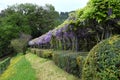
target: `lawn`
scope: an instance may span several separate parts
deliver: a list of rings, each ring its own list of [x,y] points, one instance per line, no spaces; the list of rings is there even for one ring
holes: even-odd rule
[[[25,55],[19,55],[13,58],[12,59],[10,63],[10,64],[5,72],[1,75],[0,76],[0,80],[79,80],[78,78],[70,74],[69,74],[63,70],[56,66],[52,60],[48,60],[48,59],[41,58],[33,54],[29,53]]]
[[[10,64],[5,72],[1,75],[0,76],[0,80],[36,80],[35,72],[34,68],[33,70],[29,62],[26,60],[24,55],[19,55],[13,58],[12,59]]]
[[[35,70],[36,72],[37,80],[80,80],[74,76],[70,74],[69,74],[63,70],[57,67],[52,60],[48,60],[48,59],[41,58],[33,54],[30,53],[26,55],[26,59],[29,60],[32,66]]]

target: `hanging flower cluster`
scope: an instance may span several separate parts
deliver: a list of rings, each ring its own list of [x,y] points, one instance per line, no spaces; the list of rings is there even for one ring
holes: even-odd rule
[[[47,43],[49,43],[51,39],[52,35],[52,31],[49,31],[49,32],[41,36],[30,41],[29,42],[28,44],[31,46],[34,45],[39,45]]]
[[[74,37],[74,33],[72,32],[71,28],[68,23],[64,24],[66,23],[63,24],[56,28],[52,30],[51,30],[45,34],[44,34],[41,36],[30,41],[29,40],[29,44],[30,46],[35,45],[40,45],[48,43],[50,43],[50,42],[53,36],[54,37],[56,38],[54,39],[61,40],[64,38],[70,38]]]

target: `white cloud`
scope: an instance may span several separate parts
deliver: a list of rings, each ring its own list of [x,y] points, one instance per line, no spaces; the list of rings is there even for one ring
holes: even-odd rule
[[[89,0],[1,0],[0,3],[0,10],[7,8],[7,5],[12,5],[18,3],[16,4],[25,3],[31,3],[36,4],[41,6],[42,4],[42,6],[46,4],[52,4],[55,8],[57,11],[69,11],[76,10],[76,9],[84,7],[88,1]]]

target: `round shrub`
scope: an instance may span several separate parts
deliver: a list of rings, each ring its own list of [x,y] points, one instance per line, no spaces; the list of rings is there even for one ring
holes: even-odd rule
[[[83,68],[82,76],[82,80],[120,80],[120,36],[114,36],[108,39],[104,40],[96,45],[89,53],[85,61]]]

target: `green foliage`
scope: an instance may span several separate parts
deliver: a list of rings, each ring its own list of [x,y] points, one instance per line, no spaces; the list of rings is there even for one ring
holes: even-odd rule
[[[53,51],[51,50],[36,50],[36,54],[41,57],[46,58],[52,58]]]
[[[40,57],[44,58],[48,58],[51,59],[52,57],[53,51],[49,49],[29,49],[29,51],[33,53],[34,54],[35,54]]]
[[[18,35],[18,29],[13,27],[9,25],[4,25],[6,26],[0,26],[0,52],[1,56],[12,52],[10,51],[12,50],[9,45],[11,40],[14,38],[16,38]]]
[[[50,5],[51,4],[47,4],[43,7],[44,6],[40,6],[33,4],[25,3],[27,4],[18,4],[10,6],[6,9],[2,11],[1,15],[4,15],[0,17],[2,18],[1,19],[2,25],[6,24],[8,25],[12,25],[13,27],[17,27],[19,28],[19,32],[23,32],[28,34],[32,34],[33,37],[36,37],[44,33],[45,33],[49,30],[54,28],[54,27],[58,25],[57,22],[57,20],[59,16],[58,12],[56,11],[55,10],[54,6]],[[27,31],[26,29],[27,27]]]
[[[15,39],[11,41],[11,45],[15,51],[17,53],[21,53],[25,52],[27,44],[27,40],[25,39]]]
[[[10,40],[13,38],[17,37],[18,35],[17,31],[18,33],[18,28],[14,28],[14,27],[10,25],[6,25],[4,26],[0,26],[0,35],[1,39],[5,39],[7,40],[5,41]]]
[[[41,35],[49,30],[54,28],[54,27],[58,25],[57,20],[59,16],[58,12],[56,11],[55,10],[54,6],[48,4],[43,7],[44,6],[40,6],[33,4],[25,3],[27,4],[17,4],[10,6],[9,6],[5,9],[0,12],[0,55],[8,53],[11,53],[10,50],[12,51],[12,50],[9,45],[10,45],[11,40],[15,39],[19,37],[20,33],[23,33],[32,35],[32,37],[37,37]]]
[[[84,48],[83,49],[90,50],[95,44],[107,38],[111,37],[111,36],[116,34],[120,34],[120,28],[119,24],[120,20],[120,9],[119,11],[120,7],[119,8],[120,4],[120,0],[89,0],[89,1],[86,7],[83,8],[76,11],[75,14],[76,15],[75,20],[70,21],[69,20],[70,24],[68,24],[73,26],[73,30],[71,31],[75,32],[76,36],[79,38],[78,43],[80,42],[84,42],[84,44],[77,44],[81,47],[80,48],[83,46]],[[81,35],[82,34],[84,35]]]
[[[120,36],[114,36],[110,38],[103,41],[98,44],[90,51],[88,56],[87,57],[85,61],[85,63],[83,67],[82,80],[119,80],[120,78]]]
[[[86,7],[84,7],[84,8],[77,11],[78,18],[82,20],[80,21],[88,19],[94,19],[99,23],[101,22],[105,22],[109,19],[113,19],[117,17],[120,17],[120,16],[119,12],[120,14],[119,8],[120,10],[119,5],[120,7],[120,1],[118,0],[100,0],[102,1],[98,0],[90,0]],[[109,11],[111,8],[111,12]]]
[[[10,57],[9,57],[4,60],[0,62],[0,74],[4,72],[7,68],[10,63]]]
[[[79,76],[81,77],[82,76],[82,72],[84,61],[86,57],[87,56],[79,56],[75,59],[77,60],[77,64],[79,67]]]
[[[11,59],[11,62],[6,71],[0,76],[0,80],[36,80],[35,70],[31,68],[33,67],[31,65],[25,58],[25,56],[21,55],[19,55]]]
[[[69,73],[73,74],[80,77],[80,75],[78,74],[82,73],[78,70],[80,69],[78,65],[77,60],[76,60],[79,55],[86,54],[85,52],[81,53],[72,52],[68,51],[64,51],[58,52],[60,51],[57,52],[56,50],[53,55],[53,60],[55,63],[57,65],[61,68],[63,69]]]
[[[60,15],[59,21],[60,20],[61,23],[63,23],[68,17],[69,12],[60,12],[59,16]]]

